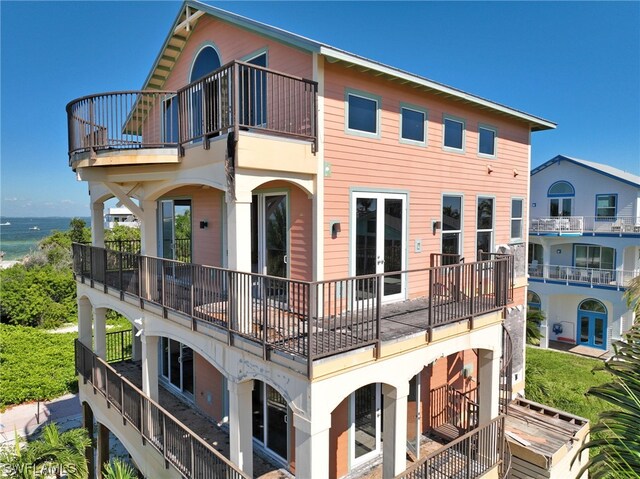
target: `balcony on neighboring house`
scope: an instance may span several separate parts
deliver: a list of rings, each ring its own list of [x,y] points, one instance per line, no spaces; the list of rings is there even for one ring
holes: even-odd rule
[[[232,134],[230,143],[237,143],[242,135],[251,137],[299,139],[305,148],[292,151],[293,157],[314,154],[317,146],[317,82],[237,61],[233,61],[177,91],[164,91],[154,90],[113,92],[86,96],[72,101],[67,106],[70,165],[75,169],[79,167],[173,163],[179,163],[188,148],[195,146],[209,150],[214,139]],[[226,143],[219,150],[222,162],[229,147]],[[249,159],[240,157],[235,160],[248,162],[247,167],[255,167]],[[315,172],[314,164],[303,169]],[[248,138],[247,144],[250,148],[256,146]],[[244,165],[236,161],[235,167]]]
[[[544,236],[571,236],[605,234],[612,235],[640,234],[640,219],[632,216],[614,216],[610,217],[598,216],[560,216],[554,217],[531,218],[530,222],[530,227],[529,231],[531,235]]]
[[[640,273],[637,271],[577,267],[569,265],[542,265],[537,263],[537,261],[533,261],[529,266],[529,277],[531,281],[560,283],[571,285],[606,288],[620,290],[626,289],[632,279]]]
[[[422,332],[421,341],[429,342],[449,338],[485,325],[501,323],[503,310],[512,301],[514,280],[513,256],[492,254],[487,261],[440,265],[439,255],[432,256],[432,266],[428,268],[313,282],[256,274],[153,257],[79,244],[73,244],[74,273],[77,280],[123,301],[129,301],[192,329],[261,356],[266,360],[277,361],[312,378],[331,373],[333,367],[341,367],[339,360],[332,364],[329,358],[357,349],[369,360],[397,353],[404,340],[408,349],[416,347],[416,333]],[[409,300],[383,304],[383,296],[398,285],[403,274],[405,279],[425,291],[424,295]]]

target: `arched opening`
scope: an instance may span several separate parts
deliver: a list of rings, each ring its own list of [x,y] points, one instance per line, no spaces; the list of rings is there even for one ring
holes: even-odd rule
[[[607,310],[604,304],[598,300],[591,298],[582,301],[578,307],[578,326],[577,343],[601,349],[607,349]]]
[[[189,84],[204,77],[208,74],[213,72],[221,66],[220,56],[214,47],[210,45],[206,45],[200,49],[195,58],[192,66],[189,78]]]
[[[527,294],[527,305],[530,310],[541,310],[541,300],[539,295],[533,291],[529,290]]]
[[[205,102],[210,101],[204,97],[202,84],[200,83],[191,89],[190,98],[187,108],[190,112],[191,120],[191,131],[187,132],[182,131],[189,137],[199,140],[205,131],[203,124],[205,121]],[[212,45],[205,45],[199,50],[194,59],[189,77],[189,83],[193,83],[205,77],[216,70],[221,66],[220,56],[216,50]],[[177,105],[174,105],[175,101],[175,96],[173,101],[168,107],[176,110],[174,114],[177,120]]]
[[[572,216],[573,197],[575,196],[575,189],[568,181],[557,181],[550,186],[548,190],[547,196],[549,199],[549,216],[553,217],[566,216]]]

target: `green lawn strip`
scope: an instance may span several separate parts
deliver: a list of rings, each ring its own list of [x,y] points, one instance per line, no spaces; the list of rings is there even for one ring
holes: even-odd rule
[[[74,343],[77,333],[52,334],[39,329],[19,326],[0,325],[0,410],[7,406],[40,399],[52,399],[69,392],[77,392],[77,382],[74,369]]]
[[[614,409],[609,403],[585,394],[590,387],[597,386],[612,380],[613,376],[605,371],[593,370],[602,364],[602,360],[588,358],[566,353],[532,347],[527,347],[526,355],[526,387],[525,392],[527,399],[542,403],[588,419],[594,424],[598,421],[598,415],[601,411]]]

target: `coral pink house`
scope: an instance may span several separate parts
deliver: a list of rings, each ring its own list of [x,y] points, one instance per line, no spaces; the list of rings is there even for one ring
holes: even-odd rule
[[[215,473],[259,475],[257,451],[273,465],[301,478],[357,477],[379,463],[385,478],[405,473],[408,452],[417,471],[440,467],[445,475],[453,453],[477,477],[505,475],[509,460],[504,453],[504,409],[513,394],[523,388],[524,305],[526,293],[525,252],[531,132],[553,128],[552,122],[198,2],[184,3],[140,92],[106,93],[75,100],[68,105],[71,168],[89,185],[93,216],[101,219],[104,201],[115,197],[139,217],[142,236],[139,252],[104,243],[101,221],[93,221],[93,245],[74,246],[81,327],[77,359],[87,423],[95,417],[101,432],[110,429],[127,447],[137,467],[146,477],[221,477]],[[131,320],[135,332],[132,359],[142,368],[139,384],[124,381],[111,353],[103,315],[111,308]],[[170,409],[160,411],[164,389],[212,422],[198,421],[206,433],[184,428]],[[229,437],[228,458],[207,443],[206,428],[221,428]],[[483,443],[482,453],[464,446]],[[99,459],[104,460],[105,445],[99,441]]]

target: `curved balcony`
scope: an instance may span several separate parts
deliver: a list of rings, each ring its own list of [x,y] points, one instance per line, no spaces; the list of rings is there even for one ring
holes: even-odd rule
[[[265,151],[265,143],[255,144],[256,138],[281,137],[298,140],[302,147],[292,153],[295,159],[306,158],[315,153],[317,136],[317,83],[243,62],[234,61],[177,91],[124,91],[90,95],[74,100],[67,105],[70,165],[74,167],[122,165],[157,163],[178,163],[185,152],[185,147],[196,146],[209,149],[211,139],[234,132],[233,141],[245,141],[244,149]],[[249,153],[235,160],[236,167],[261,168]],[[318,167],[310,160],[304,172],[316,173]],[[220,161],[224,160],[228,148],[225,144],[221,150]],[[287,145],[281,142],[270,147],[279,151]],[[294,164],[286,170],[299,171],[300,165]]]
[[[75,167],[80,166],[103,166],[107,165],[167,162],[177,162],[178,117],[167,113],[167,107],[177,93],[170,91],[121,91],[86,96],[70,102],[67,106],[70,166]],[[139,154],[144,149],[144,155]]]

